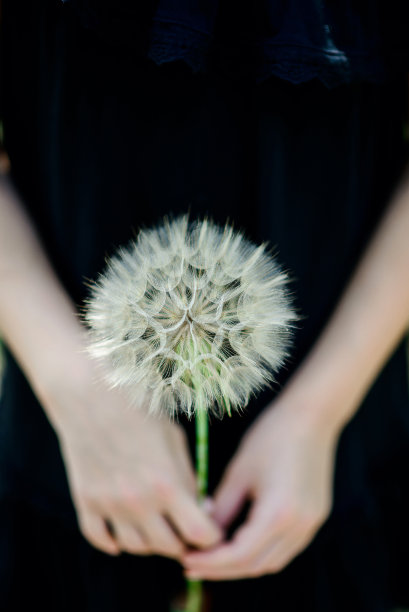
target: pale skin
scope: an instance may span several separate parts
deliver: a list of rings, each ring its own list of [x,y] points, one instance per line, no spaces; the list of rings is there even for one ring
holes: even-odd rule
[[[126,398],[117,390],[110,390],[101,380],[101,373],[85,354],[84,330],[81,325],[75,307],[62,287],[46,257],[30,220],[10,185],[3,181],[0,187],[0,334],[15,355],[58,436],[74,504],[82,533],[96,548],[113,555],[124,551],[136,554],[159,554],[180,559],[187,545],[201,548],[215,545],[222,537],[221,530],[196,501],[194,472],[188,453],[185,435],[181,427],[166,420],[146,418],[144,410],[127,410]]]
[[[409,181],[406,175],[364,253],[327,325],[306,359],[274,402],[268,406],[245,436],[215,493],[213,515],[221,526],[227,525],[238,512],[246,495],[253,500],[250,515],[229,543],[222,543],[209,552],[188,552],[183,558],[187,577],[214,580],[227,580],[259,576],[280,571],[311,542],[331,512],[335,451],[342,430],[359,408],[364,397],[393,350],[408,330],[409,318]]]
[[[194,501],[194,479],[184,437],[177,425],[146,421],[132,413],[123,432],[112,424],[124,401],[119,392],[110,392],[95,380],[95,369],[81,352],[83,336],[75,309],[54,273],[20,201],[4,186],[0,195],[0,331],[19,362],[58,435],[82,532],[94,546],[115,555],[123,549],[138,554],[163,554],[179,559],[190,577],[221,580],[259,576],[280,571],[310,543],[331,512],[335,452],[341,432],[357,410],[375,378],[408,328],[409,312],[409,184],[404,180],[399,191],[395,194],[329,322],[310,353],[275,400],[247,432],[215,492],[210,518]],[[230,523],[248,496],[253,503],[247,520],[227,543],[221,532]],[[183,526],[177,523],[177,513],[183,512]],[[207,550],[187,551],[187,544]],[[148,516],[155,516],[156,524],[149,523]],[[22,298],[30,293],[30,305]]]

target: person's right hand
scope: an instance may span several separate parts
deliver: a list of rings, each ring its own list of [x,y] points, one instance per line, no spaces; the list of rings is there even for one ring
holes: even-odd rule
[[[222,537],[221,530],[197,503],[194,471],[189,457],[185,433],[181,426],[171,422],[165,417],[160,418],[148,417],[143,409],[129,408],[122,390],[110,388],[104,382],[96,382],[96,371],[89,363],[79,378],[67,376],[41,399],[48,415],[53,415],[52,421],[58,435],[73,500],[82,534],[93,546],[109,554],[117,554],[121,551],[140,555],[157,554],[180,559],[188,546],[208,548],[218,543]]]

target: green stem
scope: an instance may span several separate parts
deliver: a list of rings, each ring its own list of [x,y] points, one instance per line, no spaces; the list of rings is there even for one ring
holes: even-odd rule
[[[202,581],[198,580],[194,580],[186,579],[187,587],[187,597],[186,606],[184,612],[202,612],[203,588]]]
[[[207,494],[208,480],[208,417],[206,409],[198,406],[196,413],[196,463],[197,485],[197,493],[199,502],[203,502]]]
[[[195,421],[196,429],[196,464],[197,486],[197,494],[199,502],[203,502],[207,494],[208,480],[208,417],[206,409],[201,406],[196,406],[196,413]],[[201,580],[193,580],[187,579],[187,600],[185,612],[202,612],[203,600],[203,585]]]

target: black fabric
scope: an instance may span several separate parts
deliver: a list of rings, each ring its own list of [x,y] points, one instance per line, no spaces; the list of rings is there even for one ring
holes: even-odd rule
[[[56,519],[42,514],[24,504],[4,499],[0,509],[1,525],[7,525],[8,538],[0,538],[1,608],[8,612],[19,612],[27,609],[27,605],[41,605],[41,611],[48,612],[82,610],[89,612],[109,612],[143,608],[144,604],[154,610],[168,610],[169,593],[176,594],[183,584],[176,562],[160,557],[141,557],[125,554],[115,559],[115,564],[111,557],[93,548],[76,532]]]
[[[246,76],[260,82],[272,76],[280,77],[295,84],[317,78],[328,87],[357,81],[382,82],[392,73],[409,69],[409,42],[406,34],[409,23],[409,9],[405,3],[394,0],[386,3],[381,0],[288,0],[259,0],[255,2],[232,0],[148,0],[140,4],[129,0],[64,0],[67,10],[73,10],[83,27],[93,30],[100,38],[115,46],[119,46],[141,57],[147,57],[159,64],[182,59],[193,71],[216,71],[240,79]]]
[[[55,3],[45,0],[34,4],[4,2],[2,96],[5,143],[12,162],[13,176],[64,286],[79,306],[86,295],[85,278],[94,278],[104,264],[104,256],[132,237],[138,227],[156,222],[166,213],[191,211],[192,217],[207,213],[222,224],[228,217],[255,241],[268,240],[277,247],[280,260],[292,273],[297,306],[305,316],[295,338],[295,352],[274,388],[250,403],[245,416],[212,423],[210,435],[210,490],[216,485],[243,432],[290,375],[322,329],[390,196],[406,158],[402,127],[405,116],[406,84],[401,78],[386,85],[356,83],[329,90],[317,80],[296,86],[274,77],[260,84],[208,74],[194,74],[184,63],[174,62],[160,66],[146,59],[138,59],[85,30]],[[409,424],[405,347],[402,343],[378,378],[355,417],[344,430],[337,451],[334,510],[312,544],[281,573],[258,579],[211,584],[213,611],[260,609],[288,612],[303,609],[309,612],[387,612],[393,604],[409,605],[409,596],[403,561],[409,542],[408,516]],[[174,584],[182,579],[178,566],[162,558],[108,557],[92,549],[79,535],[56,436],[12,357],[8,354],[0,412],[1,513],[0,594],[10,593],[3,610],[24,609],[17,596],[22,584],[32,585],[33,598],[45,609],[126,610],[146,596],[152,600],[151,610],[165,610]],[[183,422],[193,442],[193,424]]]

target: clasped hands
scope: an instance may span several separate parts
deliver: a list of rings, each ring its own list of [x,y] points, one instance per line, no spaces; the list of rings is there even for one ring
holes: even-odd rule
[[[213,495],[210,509],[200,508],[196,500],[195,477],[183,428],[165,419],[148,418],[142,411],[128,409],[119,391],[88,381],[65,388],[59,387],[42,399],[43,403],[53,404],[56,429],[80,528],[84,536],[92,545],[109,554],[130,553],[140,555],[158,554],[174,558],[182,564],[186,577],[211,580],[233,580],[278,572],[307,547],[329,515],[332,504],[333,476],[338,432],[329,427],[321,427],[305,419],[301,410],[292,410],[291,401],[280,396],[269,405],[247,431]],[[227,541],[224,534],[246,502],[250,500],[250,509],[244,522]]]

